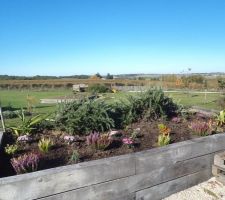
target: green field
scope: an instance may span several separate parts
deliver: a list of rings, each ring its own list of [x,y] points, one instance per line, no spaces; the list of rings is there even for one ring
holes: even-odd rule
[[[0,93],[0,102],[2,107],[4,108],[9,107],[14,110],[17,110],[22,108],[26,109],[28,103],[27,98],[28,94],[29,96],[34,98],[35,99],[35,103],[33,105],[33,112],[38,113],[51,113],[55,111],[56,110],[56,106],[54,103],[53,105],[49,104],[42,104],[40,103],[40,99],[45,98],[53,98],[65,96],[69,95],[73,95],[71,90],[60,90],[40,91],[29,91],[23,90],[25,91],[13,90],[1,90]],[[19,120],[18,118],[13,118],[15,119],[7,119],[5,120],[6,126],[11,126],[17,124]]]
[[[67,96],[72,96],[73,94],[71,90],[60,90],[38,91],[29,91],[9,90],[0,90],[0,101],[3,108],[9,106],[14,109],[27,108],[27,95],[34,97],[35,100],[33,112],[38,113],[49,113],[54,112],[57,108],[55,104],[40,104],[40,99],[45,98],[55,98]],[[217,104],[217,99],[222,95],[218,94],[207,94],[205,97],[205,94],[192,94],[182,92],[178,93],[165,93],[173,98],[177,102],[185,106],[198,106],[203,108],[220,110],[221,109]],[[119,99],[123,100],[126,96],[131,95],[138,95],[138,93],[131,93],[120,92],[116,93],[104,94],[102,98],[109,102],[113,102]],[[7,119],[5,124],[9,126],[9,125],[17,123],[18,119]]]
[[[0,93],[0,98],[1,106],[4,107],[10,106],[14,109],[20,109],[21,107],[26,108],[28,103],[27,98],[28,95],[32,97],[34,97],[35,100],[34,107],[37,112],[46,112],[54,110],[55,105],[46,105],[40,104],[40,99],[47,98],[55,98],[70,95],[72,95],[72,91],[70,90],[60,90],[40,91],[31,91],[7,90],[1,90]]]
[[[218,98],[222,96],[221,94],[206,94],[206,95],[202,93],[197,93],[191,94],[180,92],[182,93],[166,93],[170,96],[176,101],[177,101],[181,104],[187,107],[194,106],[198,106],[202,108],[209,109],[219,110],[221,109],[217,103]]]

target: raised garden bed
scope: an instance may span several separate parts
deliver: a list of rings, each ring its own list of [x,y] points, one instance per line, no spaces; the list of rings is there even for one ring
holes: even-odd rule
[[[170,134],[171,139],[170,143],[175,143],[191,139],[198,137],[192,133],[191,129],[188,127],[192,121],[199,120],[204,121],[203,117],[193,116],[188,121],[178,122],[180,123],[165,120],[145,121],[144,120],[134,123],[127,128],[127,130],[118,130],[119,136],[114,138],[111,144],[104,150],[99,150],[90,145],[87,144],[86,140],[86,136],[75,136],[75,140],[73,142],[69,142],[63,138],[68,135],[64,132],[58,131],[44,131],[31,136],[31,140],[27,142],[17,142],[15,137],[12,133],[5,134],[3,145],[4,147],[7,144],[13,144],[17,143],[18,150],[13,156],[13,157],[17,157],[21,155],[28,154],[32,152],[39,154],[41,158],[38,169],[41,170],[49,168],[72,164],[76,162],[81,162],[99,159],[109,157],[116,156],[124,154],[141,151],[157,147],[158,146],[157,142],[159,133],[158,124],[163,123],[172,130]],[[3,151],[4,162],[1,164],[0,177],[15,175],[17,174],[12,167],[10,160],[13,155],[8,155]],[[38,143],[42,137],[51,139],[54,145],[49,151],[48,153],[41,153],[38,146]],[[130,147],[122,143],[122,138],[129,138],[136,129],[139,129],[139,133],[134,140],[134,144]],[[71,156],[74,150],[78,152],[79,156],[79,160],[71,161]]]
[[[1,165],[0,176],[5,178],[0,179],[0,193],[4,199],[39,199],[70,199],[71,195],[77,199],[96,199],[100,200],[121,199],[160,199],[172,193],[202,181],[210,177],[213,153],[225,149],[225,135],[217,133],[224,132],[225,118],[225,111],[221,111],[217,118],[201,113],[191,113],[176,104],[160,90],[152,90],[135,97],[128,97],[125,102],[117,102],[110,104],[98,99],[83,99],[60,105],[59,109],[51,120],[42,115],[33,115],[26,118],[22,109],[18,116],[22,121],[15,127],[11,127],[9,132],[4,135],[3,146],[0,158]],[[171,146],[160,148],[155,147],[170,145]],[[12,175],[27,173],[28,174],[14,176]],[[117,129],[112,132],[111,127]],[[39,170],[34,173],[28,173]]]
[[[15,176],[3,178],[0,179],[0,196],[2,200],[9,200],[13,199],[24,200],[38,199],[55,200],[80,199],[84,200],[88,199],[97,200],[115,200],[119,199],[128,200],[157,200],[206,180],[211,176],[211,169],[214,153],[225,149],[225,134],[214,135],[181,142],[163,147],[120,156],[92,161],[51,169]]]

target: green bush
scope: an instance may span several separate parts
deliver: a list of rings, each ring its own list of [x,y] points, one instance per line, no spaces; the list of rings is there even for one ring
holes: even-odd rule
[[[142,118],[144,118],[148,120],[152,119],[156,119],[162,117],[167,117],[169,118],[177,114],[179,108],[177,104],[175,104],[171,98],[167,97],[161,89],[151,89],[146,92],[142,93],[136,97],[130,97],[129,99],[131,106],[131,111],[133,115],[133,119],[136,120]]]
[[[112,127],[114,126],[113,120],[108,116],[109,106],[103,102],[102,101],[94,100],[89,100],[85,99],[85,100],[76,101],[69,103],[62,104],[59,108],[56,117],[56,125],[63,130],[64,130],[71,134],[85,134],[95,130],[96,131],[100,131],[100,132],[108,130]]]
[[[18,114],[13,111],[8,110],[3,112],[3,117],[6,119],[10,119],[18,117],[17,115]]]
[[[116,102],[110,105],[110,108],[108,112],[109,117],[114,120],[114,126],[116,129],[120,129],[125,127],[126,125],[130,124],[133,120],[133,115],[131,111],[131,107],[130,103],[125,102],[123,101],[119,101],[121,102]]]
[[[99,99],[91,100],[86,99],[63,104],[58,109],[55,122],[56,122],[56,126],[63,130],[64,130],[71,134],[85,134],[93,131],[97,131],[101,132],[106,131],[113,127],[118,129],[123,128],[131,123],[140,119],[150,120],[165,116],[169,118],[177,114],[179,107],[173,102],[171,98],[165,96],[162,90],[152,89],[148,91],[137,96],[131,96],[127,99],[123,101],[116,102],[111,104],[107,104]]]
[[[90,90],[88,91],[95,94],[98,93],[104,93],[111,92],[111,90],[106,86],[102,84],[93,84],[95,85],[91,85],[88,90]]]
[[[7,111],[3,111],[3,117],[6,119],[11,119],[19,117],[18,116],[18,112],[20,112],[20,110],[12,111],[14,110],[5,110]],[[27,116],[31,116],[32,114],[32,113],[25,110],[24,111],[24,115]]]

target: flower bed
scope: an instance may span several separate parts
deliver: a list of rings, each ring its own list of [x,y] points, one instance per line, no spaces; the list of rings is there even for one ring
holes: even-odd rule
[[[87,139],[91,136],[70,136],[66,133],[62,131],[47,131],[33,135],[16,137],[9,133],[5,134],[3,146],[10,144],[10,151],[13,151],[13,144],[16,144],[16,151],[9,155],[4,152],[4,161],[1,166],[0,177],[15,175],[18,169],[13,169],[12,165],[12,161],[21,156],[27,155],[28,156],[32,153],[38,156],[38,170],[39,170],[87,161],[130,153],[154,148],[163,144],[158,144],[160,130],[158,126],[161,124],[166,124],[163,126],[169,127],[170,133],[170,143],[174,143],[199,137],[193,133],[189,126],[196,121],[197,118],[205,124],[204,119],[194,116],[188,121],[178,122],[162,120],[157,120],[149,122],[144,121],[140,121],[131,125],[125,130],[109,131],[108,134],[102,135],[96,132],[96,139],[93,134],[92,140],[97,140],[91,142]],[[41,148],[40,142],[44,138],[48,138],[53,145],[46,151]],[[205,132],[205,126],[203,130]]]
[[[211,177],[211,169],[214,153],[225,149],[225,134],[214,135],[176,143],[167,146],[125,155],[92,161],[30,173],[0,179],[0,189],[1,199],[6,200],[16,199],[21,200],[28,200],[40,198],[47,200],[59,200],[80,199],[85,200],[89,199],[96,200],[117,200],[121,199],[126,200],[159,200],[169,195],[197,184]]]

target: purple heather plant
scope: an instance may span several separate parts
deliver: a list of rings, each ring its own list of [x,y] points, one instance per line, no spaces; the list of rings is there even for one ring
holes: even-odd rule
[[[93,132],[95,133],[92,133],[88,136],[86,138],[88,146],[89,145],[90,145],[95,148],[100,150],[104,150],[111,144],[112,140],[110,136],[108,135],[110,134],[103,134],[101,135],[97,132]]]
[[[87,145],[94,145],[95,146],[96,145],[98,140],[100,136],[101,135],[97,132],[93,132],[86,137]]]
[[[211,124],[207,122],[195,121],[197,122],[191,122],[191,125],[190,123],[189,127],[195,134],[202,136],[210,135],[212,132]]]
[[[11,163],[13,167],[17,174],[21,174],[30,172],[37,171],[39,160],[40,162],[40,155],[35,153],[31,153],[29,154],[25,154],[17,158],[13,158],[11,159]]]

